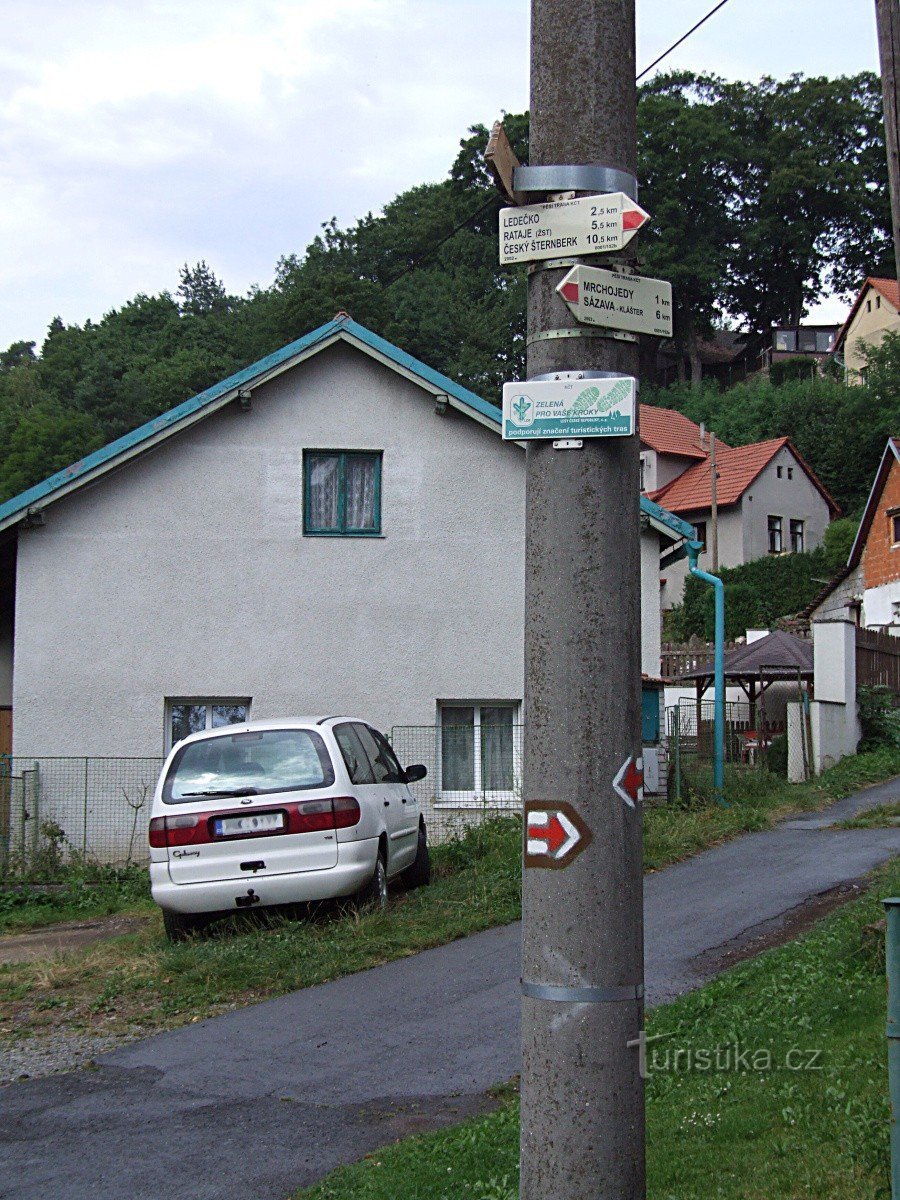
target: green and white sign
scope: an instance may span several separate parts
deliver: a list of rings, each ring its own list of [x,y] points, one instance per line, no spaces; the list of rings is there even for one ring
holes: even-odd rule
[[[631,436],[635,431],[636,380],[628,375],[619,377],[572,380],[548,380],[505,384],[503,390],[503,413],[502,436],[506,440],[550,439]]]

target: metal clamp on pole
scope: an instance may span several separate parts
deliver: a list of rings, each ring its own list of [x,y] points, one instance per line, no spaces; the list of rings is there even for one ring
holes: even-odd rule
[[[574,987],[536,983],[522,980],[521,986],[523,996],[541,1000],[568,1003],[612,1003],[642,1000],[645,988],[643,984],[605,987]]]
[[[534,335],[526,341],[526,348],[538,342],[565,339],[603,338],[613,340],[632,343],[637,343],[639,339],[638,335],[621,331],[608,329],[604,327],[594,327],[590,328],[545,330]]]
[[[638,182],[635,176],[625,171],[599,164],[576,165],[518,166],[513,170],[513,186],[516,192],[538,192],[553,193],[573,190],[586,193],[605,193],[622,192],[636,202],[638,198]]]

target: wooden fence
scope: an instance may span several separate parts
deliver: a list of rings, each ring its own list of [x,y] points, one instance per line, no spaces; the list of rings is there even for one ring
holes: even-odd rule
[[[698,637],[684,643],[663,643],[661,653],[661,677],[666,680],[672,680],[686,673],[712,666],[714,657],[714,644],[701,641]],[[737,644],[729,641],[725,648],[726,653]]]
[[[857,686],[873,686],[886,687],[896,696],[900,696],[900,638],[885,632],[863,628],[856,628],[856,664]]]

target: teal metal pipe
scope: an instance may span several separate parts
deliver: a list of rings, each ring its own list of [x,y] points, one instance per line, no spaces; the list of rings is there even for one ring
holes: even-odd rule
[[[686,546],[690,573],[714,587],[714,752],[714,789],[718,803],[724,803],[724,745],[725,723],[724,648],[725,640],[724,583],[720,578],[700,569],[697,563],[698,557],[703,548],[703,543],[691,539]]]
[[[891,1200],[900,1200],[900,1128],[897,1121],[900,1116],[900,896],[883,900],[886,911],[886,968],[888,988],[887,1007],[887,1028],[889,1083],[891,1110],[890,1144],[891,1150]]]

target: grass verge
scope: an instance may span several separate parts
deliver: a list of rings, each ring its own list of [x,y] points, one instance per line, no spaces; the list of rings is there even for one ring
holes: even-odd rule
[[[115,914],[150,913],[155,907],[150,897],[147,869],[135,865],[120,868],[78,863],[59,870],[54,877],[57,881],[45,884],[11,884],[0,891],[0,934],[39,928],[61,922],[97,919]]]
[[[840,1197],[844,1200],[887,1200],[889,1107],[887,1095],[883,934],[876,924],[883,912],[878,898],[900,890],[900,863],[878,873],[870,893],[833,914],[804,937],[739,966],[698,991],[648,1015],[648,1034],[663,1036],[648,1048],[648,1196],[657,1200],[797,1200],[801,1197]],[[297,1193],[297,1200],[512,1200],[518,1196],[518,1104],[513,1098],[495,1112],[442,1132],[408,1139],[330,1175],[315,1187]]]
[[[146,902],[146,875],[131,877],[119,896],[83,889],[85,898],[76,915],[87,918],[101,904],[103,913],[141,910],[149,915],[145,925],[136,931],[40,961],[0,967],[0,1037],[62,1029],[148,1033],[378,965],[520,917],[520,823],[510,818],[485,822],[455,842],[434,849],[434,883],[422,891],[395,895],[386,913],[358,917],[329,910],[315,919],[299,921],[274,916],[267,920],[232,918],[209,935],[174,946],[165,942],[158,910]],[[729,807],[714,806],[704,799],[702,776],[680,806],[648,807],[645,813],[645,863],[651,871],[742,832],[767,827],[792,810],[820,807],[869,783],[900,772],[900,751],[880,751],[847,760],[811,783],[791,786],[777,777],[751,771],[729,775]],[[39,916],[46,916],[52,906],[41,904]],[[68,894],[78,899],[74,883]]]
[[[845,822],[841,822],[838,827],[846,829],[885,827],[897,825],[900,821],[900,802],[895,802],[876,807],[866,812],[861,813]]]

